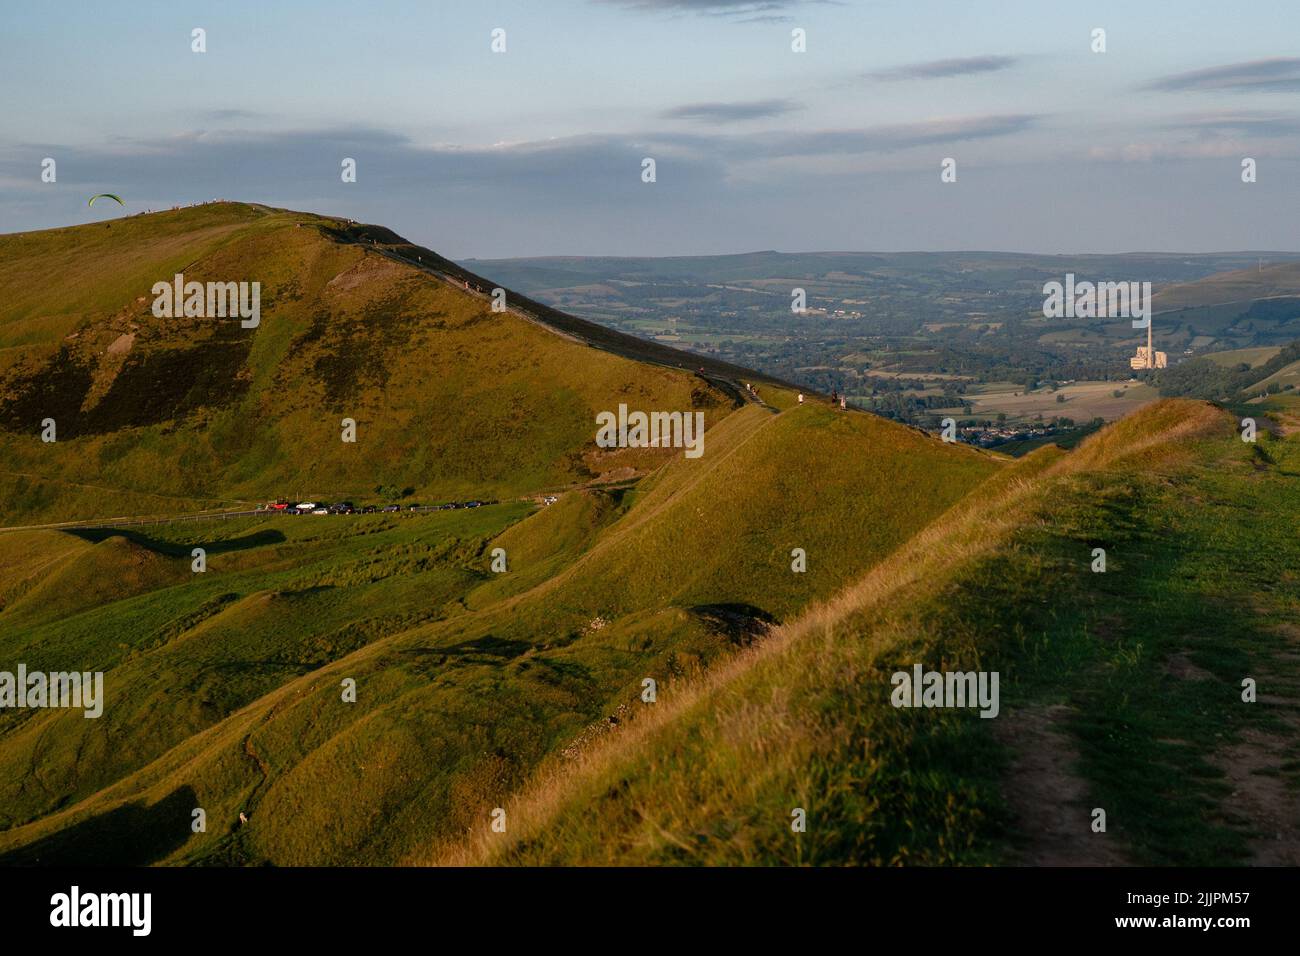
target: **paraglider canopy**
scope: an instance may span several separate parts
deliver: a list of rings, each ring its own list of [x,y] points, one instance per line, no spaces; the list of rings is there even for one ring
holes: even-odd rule
[[[104,194],[99,194],[90,198],[88,202],[88,207],[93,207],[94,202],[98,199],[105,198],[114,200],[120,205],[124,207],[125,205],[121,198],[116,195],[106,193]]]

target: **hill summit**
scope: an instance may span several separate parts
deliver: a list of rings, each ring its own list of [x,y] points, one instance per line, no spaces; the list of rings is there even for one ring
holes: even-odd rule
[[[702,413],[709,427],[742,401],[738,380],[761,381],[763,377],[606,330],[513,295],[382,228],[238,203],[215,203],[97,224],[0,237],[0,479],[9,524],[136,513],[166,513],[291,496],[337,499],[396,489],[410,498],[501,498],[641,472],[665,456],[658,450],[595,447],[595,416],[629,402],[636,408]]]

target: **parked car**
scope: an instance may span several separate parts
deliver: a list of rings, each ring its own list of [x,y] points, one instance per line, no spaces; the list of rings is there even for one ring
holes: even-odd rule
[[[328,508],[324,507],[318,507],[310,512],[313,515],[327,515],[330,513]]]
[[[394,504],[390,504],[383,507],[382,511],[385,513],[399,512],[401,510],[399,505]]]
[[[476,508],[481,506],[482,502],[475,500],[466,503],[465,507],[470,508]]]
[[[350,514],[354,513],[355,509],[351,502],[341,502],[334,505],[329,508],[330,512],[336,514]]]
[[[375,513],[379,510],[376,506],[372,505],[366,505],[361,508],[360,511],[363,514],[371,514]]]
[[[418,504],[410,504],[407,508],[407,510],[412,512],[420,510],[422,506]]]
[[[287,501],[281,500],[277,500],[276,502],[267,504],[266,509],[276,511],[283,512],[289,509],[289,505]]]
[[[312,512],[317,508],[317,504],[313,502],[302,502],[295,505],[295,510],[302,513],[308,513]]]

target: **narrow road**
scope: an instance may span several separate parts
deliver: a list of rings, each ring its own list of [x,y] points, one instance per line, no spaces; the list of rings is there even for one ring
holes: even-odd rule
[[[225,520],[255,517],[320,517],[315,515],[260,508],[228,511],[211,511],[188,514],[152,516],[126,516],[18,526],[0,526],[0,533],[43,530],[85,530],[133,527],[186,522]],[[574,491],[622,488],[638,479],[624,480],[588,482],[516,497],[507,500],[540,502],[548,496],[557,496]],[[397,512],[371,511],[371,515],[397,515],[434,512],[444,510],[467,510],[468,502],[449,502],[435,505],[402,506]],[[480,503],[473,507],[486,507],[503,503],[497,499],[477,499]],[[359,510],[343,517],[358,517],[362,515]],[[459,507],[448,508],[449,504]],[[332,514],[326,517],[339,517]]]
[[[314,517],[308,513],[293,513],[268,509],[213,512],[165,516],[107,518],[33,525],[0,527],[0,533],[7,532],[43,530],[80,530],[118,528],[187,522],[221,520],[255,517],[277,517],[281,516]],[[442,505],[403,507],[399,512],[388,512],[388,514],[423,513],[444,510]],[[531,500],[542,497],[529,495],[516,500]],[[467,506],[463,502],[458,510],[464,510]],[[352,516],[361,516],[361,511],[355,511]],[[483,507],[490,503],[486,502],[474,507]],[[372,514],[382,514],[385,512],[372,512]],[[498,500],[490,504],[500,504]]]

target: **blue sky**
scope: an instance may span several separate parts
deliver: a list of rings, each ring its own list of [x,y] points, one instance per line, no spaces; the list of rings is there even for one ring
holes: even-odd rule
[[[1300,28],[1300,4],[1267,0],[1242,7],[1207,2],[851,2],[676,0],[161,2],[5,4],[0,8],[0,232],[65,225],[113,214],[84,208],[92,192],[119,192],[132,212],[219,197],[339,214],[386,225],[449,256],[708,254],[756,250],[999,249],[1060,253],[1295,249],[1300,167],[1300,60],[1287,45]],[[1258,160],[1258,182],[1242,184],[1239,163],[1246,155]],[[58,182],[41,183],[40,163],[47,155],[58,162]],[[357,183],[340,182],[342,158],[357,159]],[[939,182],[944,157],[957,160],[957,183]],[[657,183],[641,182],[641,160],[656,159]],[[207,31],[207,53],[190,51],[195,26]],[[491,52],[491,30],[505,29],[507,53]],[[807,53],[790,51],[794,28],[806,30]],[[1095,27],[1106,29],[1106,53],[1089,49]]]

